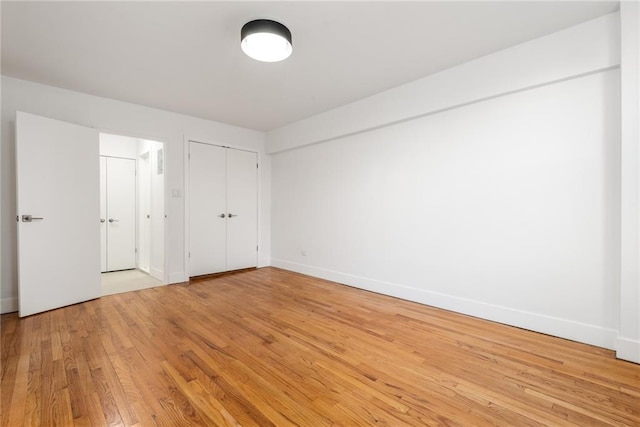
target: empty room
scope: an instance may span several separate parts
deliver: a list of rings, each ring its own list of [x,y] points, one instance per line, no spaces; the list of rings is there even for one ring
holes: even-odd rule
[[[636,426],[640,425],[640,1],[145,1],[1,1],[0,290],[1,329],[0,426],[19,426]]]

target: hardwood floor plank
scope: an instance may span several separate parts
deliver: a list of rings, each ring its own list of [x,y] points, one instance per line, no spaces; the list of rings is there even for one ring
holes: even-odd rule
[[[429,426],[640,426],[640,365],[617,360],[611,351],[392,298],[274,268],[264,268],[209,279],[115,295],[20,319],[14,314],[3,315],[1,336],[2,426],[32,425],[123,426],[328,426],[332,425]]]
[[[215,399],[209,399],[203,398],[202,387],[198,387],[196,379],[188,382],[182,377],[178,371],[174,369],[172,365],[165,361],[161,363],[167,374],[174,382],[180,391],[185,394],[194,405],[200,416],[206,425],[227,425],[227,421],[219,410],[223,408]],[[194,388],[194,382],[196,386]]]
[[[266,426],[277,426],[270,418],[273,418],[273,413],[265,414],[260,407],[264,402],[260,400],[256,402],[252,401],[253,393],[249,396],[244,393],[242,381],[244,379],[240,376],[236,378],[232,376],[228,377],[223,373],[224,369],[220,359],[212,357],[195,345],[193,350],[187,353],[188,357],[197,365],[202,373],[215,384],[218,389],[223,393],[225,402],[232,401],[235,407],[242,408],[242,413],[248,415],[255,425]]]
[[[41,391],[42,383],[41,385],[42,377],[39,362],[36,366],[30,363],[29,368],[29,375],[27,387],[27,392],[24,412],[24,425],[41,425],[41,410],[42,398]]]
[[[119,425],[124,424],[121,414],[110,388],[102,367],[91,370],[91,376],[95,385],[96,393],[100,406],[100,408],[108,425]]]
[[[137,390],[138,394],[129,395],[129,401],[136,409],[136,413],[140,415],[140,420],[145,420],[153,419],[155,424],[159,415],[164,412],[159,400],[168,395],[168,391],[163,390],[162,386],[158,384],[154,373],[149,371],[145,361],[141,357],[136,349],[130,349],[122,359],[128,368],[130,377],[133,382],[133,386]]]
[[[29,378],[29,369],[31,358],[31,347],[28,341],[29,333],[37,335],[33,328],[33,322],[25,322],[24,329],[16,329],[26,334],[25,339],[19,340],[19,349],[14,357],[16,361],[16,367],[15,371],[8,369],[2,379],[2,394],[8,393],[7,400],[9,404],[3,407],[2,420],[2,424],[8,426],[21,425],[27,407],[27,403]],[[11,373],[16,375],[10,379],[7,375]],[[4,387],[6,383],[8,387]]]
[[[73,417],[68,389],[64,388],[54,392],[52,410],[52,423],[44,424],[42,425],[69,426],[73,425]]]
[[[88,409],[88,416],[93,426],[103,426],[114,425],[109,423],[106,418],[102,407],[102,403],[100,397],[96,391],[87,396],[89,402]]]
[[[74,366],[64,371],[66,372],[72,416],[76,420],[84,416],[88,415],[88,411],[86,397],[90,391],[83,389],[78,370],[78,368]]]
[[[115,375],[119,383],[122,390],[123,403],[121,404],[128,406],[132,426],[138,423],[145,425],[154,425],[153,417],[149,410],[151,405],[147,404],[134,378],[139,374],[132,370],[131,360],[128,356],[128,353],[133,350],[128,350],[126,355],[116,355],[111,361]]]

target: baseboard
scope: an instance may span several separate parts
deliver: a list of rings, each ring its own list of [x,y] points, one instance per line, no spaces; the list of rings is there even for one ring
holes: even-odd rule
[[[490,304],[479,301],[409,287],[398,284],[376,280],[282,260],[272,259],[270,265],[280,268],[336,282],[374,292],[428,305],[505,324],[601,347],[613,350],[616,345],[617,331],[574,321],[520,310],[508,307]]]
[[[640,363],[640,341],[623,338],[618,337],[616,341],[616,357],[621,359],[636,363]]]
[[[4,314],[18,311],[18,298],[3,298],[0,302],[0,314]]]

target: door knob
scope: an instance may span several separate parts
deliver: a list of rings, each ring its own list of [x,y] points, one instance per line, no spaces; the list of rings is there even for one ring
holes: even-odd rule
[[[22,215],[22,221],[25,222],[31,222],[34,220],[43,220],[43,217],[34,217],[31,215]]]
[[[236,214],[229,213],[228,216],[230,218],[239,216]]]
[[[219,214],[218,217],[223,218],[225,218],[225,214],[223,213],[221,214]]]
[[[105,221],[104,217],[103,219],[102,217],[100,220],[100,223],[104,223]]]
[[[108,223],[118,222],[120,221],[112,218],[111,217],[108,221],[110,222]]]

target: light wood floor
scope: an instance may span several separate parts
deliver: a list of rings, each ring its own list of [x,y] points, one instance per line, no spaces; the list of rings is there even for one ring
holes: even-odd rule
[[[111,296],[19,320],[15,314],[2,315],[2,426],[94,425],[176,426],[181,425],[278,426],[373,425],[548,426],[640,425],[640,365],[617,360],[610,351],[488,322],[275,269],[266,268],[183,285],[172,285]]]

